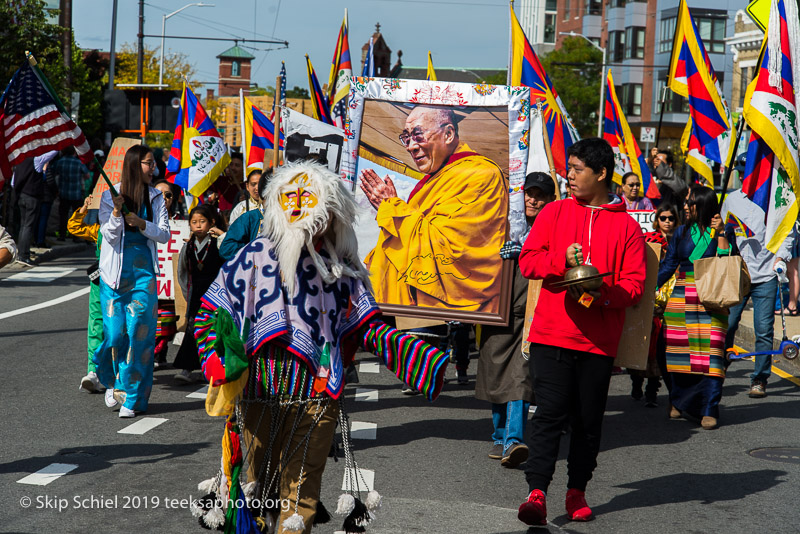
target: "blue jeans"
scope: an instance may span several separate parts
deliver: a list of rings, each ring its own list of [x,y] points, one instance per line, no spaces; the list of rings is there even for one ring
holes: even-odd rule
[[[777,289],[777,278],[764,282],[752,284],[750,294],[738,305],[730,310],[728,329],[726,337],[726,348],[732,347],[741,317],[742,312],[749,299],[753,298],[753,312],[754,328],[756,336],[755,352],[767,352],[773,350],[774,325],[774,302]],[[766,383],[771,373],[772,355],[755,356],[755,366],[754,371],[751,375],[751,381],[758,381]]]
[[[524,442],[525,431],[530,403],[522,400],[518,400],[505,403],[492,403],[492,419],[494,430],[492,436],[494,444],[502,444],[504,453],[508,450],[511,445]]]

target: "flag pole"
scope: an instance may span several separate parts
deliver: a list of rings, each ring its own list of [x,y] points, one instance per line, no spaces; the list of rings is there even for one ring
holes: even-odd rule
[[[661,130],[663,122],[663,118],[665,106],[666,95],[668,88],[665,82],[665,86],[662,88],[660,112],[656,138],[655,147],[658,148],[660,139]]]
[[[243,171],[243,182],[247,182],[247,164],[249,160],[247,149],[247,143],[245,125],[245,107],[244,102],[243,89],[240,88],[239,92],[240,108],[240,119],[241,141],[241,152],[244,158]]]
[[[550,175],[555,185],[556,200],[561,200],[560,189],[556,173],[549,137],[544,120],[542,116],[542,101],[538,98],[535,103],[535,106],[541,118],[542,128],[542,132],[544,139],[545,150],[548,162]]]
[[[744,128],[744,117],[742,113],[740,117],[736,128],[737,132],[733,147],[731,151],[732,156],[726,168],[722,186],[722,190],[720,198],[719,205],[721,206],[724,201],[728,188],[728,183],[732,172],[733,166],[740,141]]]
[[[273,119],[273,173],[279,165],[280,161],[280,118],[282,110],[281,106],[275,106],[276,110]],[[276,91],[275,98],[277,98],[280,93],[281,82],[282,82],[280,74],[276,79]]]
[[[43,85],[53,99],[58,110],[62,113],[68,115],[65,108],[58,95],[43,72],[39,68],[36,60],[30,51],[26,51],[26,57],[32,69],[39,80]],[[111,192],[112,196],[118,196],[118,193],[95,156],[93,154],[93,160],[107,184]],[[126,206],[123,203],[123,213],[128,214],[129,212]]]

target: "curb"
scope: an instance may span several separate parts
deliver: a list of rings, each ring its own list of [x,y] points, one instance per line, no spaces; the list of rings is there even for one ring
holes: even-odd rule
[[[756,337],[754,327],[740,323],[735,338],[735,344],[743,348],[748,351],[754,351]],[[783,370],[796,376],[800,375],[800,358],[791,361],[779,356],[773,356],[773,365],[778,367]],[[777,350],[780,346],[782,339],[774,336],[773,341],[773,349]]]
[[[80,243],[82,244],[62,245],[56,246],[37,256],[36,262],[37,266],[47,261],[51,261],[58,258],[91,249],[86,244]]]

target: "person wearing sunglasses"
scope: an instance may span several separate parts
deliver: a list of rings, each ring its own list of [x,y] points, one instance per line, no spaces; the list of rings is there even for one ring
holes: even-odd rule
[[[628,211],[635,210],[653,210],[653,205],[649,198],[640,197],[641,187],[641,181],[638,175],[632,172],[628,172],[623,177],[622,197]]]

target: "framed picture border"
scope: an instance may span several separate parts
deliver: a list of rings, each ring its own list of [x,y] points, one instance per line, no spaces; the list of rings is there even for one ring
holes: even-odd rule
[[[365,102],[369,100],[403,103],[446,106],[455,108],[470,107],[508,107],[509,154],[508,169],[509,190],[508,239],[521,244],[527,229],[524,208],[523,188],[528,160],[531,109],[529,88],[521,87],[436,81],[357,77],[351,77],[351,89],[348,102],[348,111],[344,126],[345,138],[340,171],[341,178],[346,182],[352,191],[356,191],[358,152]],[[500,282],[501,286],[499,312],[495,314],[482,312],[469,312],[427,307],[378,303],[382,310],[390,315],[497,325],[507,325],[510,314],[510,297],[514,262],[504,259]]]

